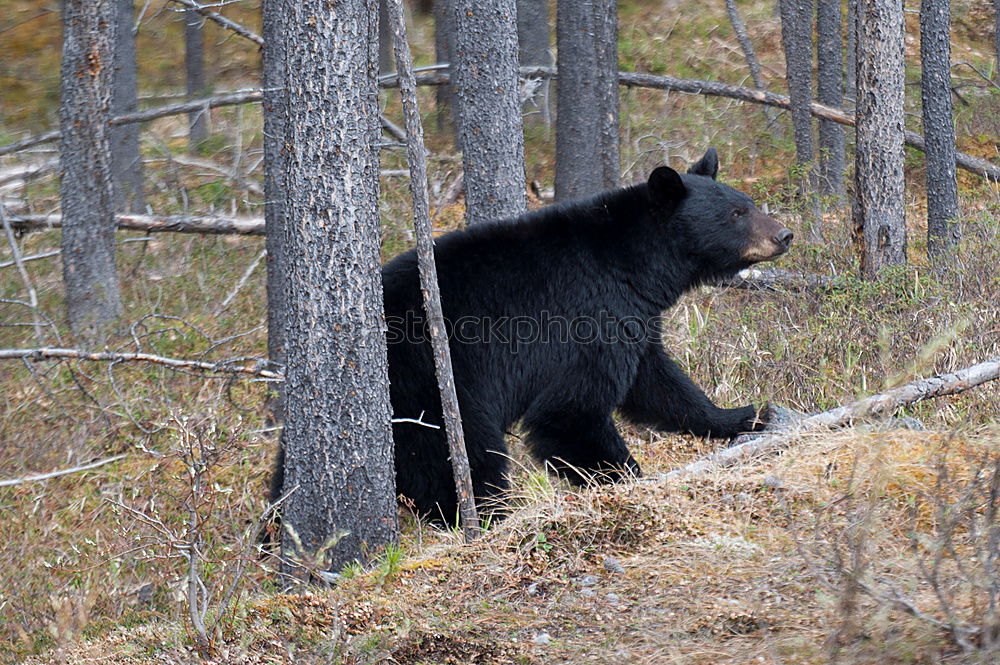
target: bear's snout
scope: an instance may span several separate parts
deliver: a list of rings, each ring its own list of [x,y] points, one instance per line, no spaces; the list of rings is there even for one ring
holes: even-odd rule
[[[790,246],[794,236],[793,232],[787,228],[783,228],[774,238],[775,243],[784,247],[786,251]]]
[[[743,259],[752,263],[771,260],[776,258],[788,251],[794,237],[794,233],[769,216],[758,211],[754,211],[751,221],[752,227],[749,240],[743,253]]]

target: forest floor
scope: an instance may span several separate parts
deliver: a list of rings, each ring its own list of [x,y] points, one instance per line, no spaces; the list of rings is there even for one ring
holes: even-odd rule
[[[992,578],[968,521],[950,532],[956,554],[929,577],[950,505],[983,491],[982,460],[1000,449],[997,384],[906,409],[928,428],[922,432],[875,426],[801,437],[785,455],[701,477],[574,490],[550,478],[527,459],[516,437],[510,439],[517,466],[511,515],[470,545],[413,520],[403,509],[401,547],[382,554],[371,569],[350,568],[332,586],[281,592],[273,558],[258,558],[244,537],[264,506],[276,437],[263,418],[267,384],[207,378],[139,364],[5,363],[0,366],[0,480],[120,455],[125,457],[90,471],[0,489],[0,662],[61,663],[302,662],[381,663],[907,663],[974,662],[935,621],[983,622]],[[717,403],[728,406],[769,402],[814,413],[916,378],[962,367],[1000,353],[1000,189],[960,172],[965,239],[945,273],[935,274],[926,261],[923,156],[906,151],[910,265],[874,283],[858,281],[847,209],[825,200],[824,244],[797,243],[779,267],[838,276],[833,289],[797,292],[704,288],[691,293],[666,315],[670,351]],[[213,360],[266,355],[263,239],[122,233],[118,261],[127,313],[109,348]],[[721,180],[749,193],[804,239],[810,220],[795,197],[794,151],[786,117],[725,99],[622,89],[622,181],[636,182],[662,162],[683,168],[713,144],[722,155]],[[213,112],[212,137],[188,156],[183,118],[167,118],[143,127],[148,204],[157,213],[261,215],[260,109],[249,107]],[[738,82],[748,75],[721,3],[672,0],[661,3],[621,3],[620,51],[623,69]],[[50,73],[59,24],[36,0],[11,0],[17,11],[42,13],[26,28],[3,29],[9,47],[0,66],[0,142],[51,127],[55,107]],[[27,281],[10,265],[0,272],[0,348],[31,347],[69,337],[62,319],[61,264],[56,256],[27,262]],[[195,507],[204,558],[200,572],[212,622],[225,589],[238,577],[241,591],[224,615],[210,653],[198,655],[188,619],[188,567],[181,548],[187,536],[191,491],[185,456],[200,449],[214,454],[207,490]],[[965,67],[956,119],[960,150],[996,161],[1000,131],[1000,97]],[[179,87],[180,40],[176,18],[154,1],[145,40],[141,86],[153,92]],[[711,451],[721,443],[626,428],[625,436],[650,479]],[[955,59],[990,68],[989,3],[953,1]],[[739,2],[772,89],[783,90],[779,26],[771,2]],[[401,178],[382,177],[383,255],[386,259],[412,246],[408,192]],[[256,52],[217,33],[207,43],[219,87],[240,88],[255,79]],[[51,170],[25,183],[0,183],[0,197],[14,213],[58,210],[58,182]],[[527,128],[527,175],[544,194],[553,185],[553,129],[534,123]],[[461,163],[432,109],[425,114],[434,189],[445,191]],[[60,245],[57,232],[20,237],[24,255],[44,254]],[[0,160],[0,171],[52,160],[52,147]],[[462,200],[434,211],[438,232],[458,227],[463,216]],[[27,300],[29,288],[54,325],[36,333],[31,311],[8,300]],[[417,16],[414,34],[419,62],[429,63],[430,25]],[[908,15],[908,79],[916,79],[916,17]],[[224,9],[253,27],[256,2]],[[383,151],[383,170],[405,168],[401,151]],[[386,113],[399,123],[398,101],[384,94]],[[424,108],[433,109],[433,91],[420,91]],[[0,239],[0,265],[10,260],[9,247]],[[920,108],[911,85],[908,111]]]

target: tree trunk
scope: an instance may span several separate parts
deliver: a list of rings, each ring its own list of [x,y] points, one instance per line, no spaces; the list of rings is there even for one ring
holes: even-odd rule
[[[68,319],[73,333],[92,345],[99,342],[122,311],[116,268],[114,198],[111,171],[110,129],[109,125],[114,67],[113,57],[119,13],[117,0],[65,0],[63,7],[63,45],[61,70],[60,145],[62,176],[60,192],[64,225],[61,244]]]
[[[145,213],[143,166],[140,151],[140,127],[135,124],[116,126],[111,131],[113,184],[115,193],[115,207],[118,212]],[[117,0],[118,11],[117,15],[118,27],[115,51],[115,70],[111,111],[112,117],[138,111],[136,55],[133,0]]]
[[[792,106],[791,112],[796,150],[797,163],[802,171],[799,182],[800,194],[804,196],[813,190],[812,174],[815,154],[812,130],[812,118],[808,107],[812,100],[812,0],[780,0],[782,42],[786,61],[786,78]]]
[[[923,123],[926,146],[926,180],[928,213],[928,256],[933,261],[941,257],[960,241],[959,210],[957,186],[955,133],[951,94],[950,53],[950,0],[923,0],[920,9],[921,37],[921,82]]]
[[[393,50],[393,45],[392,36],[389,25],[389,17],[387,4],[389,0],[378,0],[378,34],[379,56],[379,75],[390,73],[394,71]]]
[[[284,224],[279,235],[287,295],[285,339],[285,421],[282,435],[285,492],[295,489],[283,505],[283,523],[296,537],[282,539],[285,556],[309,560],[322,567],[337,568],[352,560],[368,561],[397,537],[397,527],[385,329],[380,264],[380,220],[378,210],[378,149],[380,126],[377,100],[377,0],[340,0],[333,12],[325,0],[268,0],[282,19],[269,22],[269,28],[280,30],[274,43],[288,101],[282,139],[288,151],[284,188]]]
[[[837,108],[843,105],[843,49],[841,33],[841,0],[818,0],[817,11],[817,51],[818,55],[817,96],[820,103]],[[844,198],[845,142],[844,131],[839,124],[828,120],[819,120],[819,172],[821,192],[840,200]]]
[[[454,19],[454,50],[452,88],[458,119],[457,131],[463,154],[464,177],[466,196],[466,220],[469,225],[512,218],[526,210],[523,133],[519,89],[515,0],[493,0],[486,2],[455,0],[452,15]]]
[[[207,84],[204,71],[203,40],[203,17],[193,10],[189,9],[184,11],[185,29],[185,60],[187,95],[189,100],[204,96],[207,92]],[[193,152],[198,145],[208,138],[208,109],[200,109],[189,114],[189,149]]]
[[[857,81],[856,77],[857,67],[857,0],[848,0],[847,5],[847,24],[846,67],[845,80],[846,95],[853,100],[853,95],[855,94]]]
[[[612,0],[561,0],[557,5],[557,57],[559,76],[557,84],[556,158],[555,200],[567,200],[592,195],[618,186],[620,179],[619,144],[619,99],[617,77],[617,4]]]
[[[519,49],[519,62],[521,66],[533,66],[550,67],[554,64],[551,51],[549,17],[549,0],[517,0],[517,26]],[[522,110],[526,122],[550,124],[551,120],[550,109],[550,96],[551,80],[547,79],[538,79],[538,85],[529,98],[525,100]]]
[[[407,135],[407,156],[410,169],[410,187],[412,198],[419,273],[424,307],[427,319],[451,462],[455,482],[462,528],[467,541],[472,541],[481,530],[474,498],[470,467],[466,448],[455,383],[449,344],[444,320],[434,254],[434,242],[428,204],[426,154],[418,106],[411,53],[406,39],[403,6],[403,0],[387,0],[387,18],[390,23],[393,40]]]
[[[856,95],[857,105],[854,224],[861,251],[861,269],[866,278],[875,277],[884,267],[906,264],[906,239],[903,165],[904,155],[904,29],[903,8],[901,0],[858,0],[857,83]]]
[[[757,57],[751,41],[747,33],[745,25],[741,17],[735,4],[735,0],[725,0],[727,12],[734,31],[742,49],[751,73],[751,77],[755,87],[759,89],[764,89],[761,65]]]
[[[452,0],[434,0],[433,9],[435,30],[434,34],[436,59],[438,63],[452,63],[454,51],[454,22]],[[449,119],[453,117],[454,113],[451,101],[451,84],[438,86],[436,90],[436,105],[438,130],[442,132],[446,130]],[[457,125],[456,127],[456,148],[457,144]]]
[[[285,363],[285,323],[287,315],[287,289],[282,234],[285,227],[284,202],[287,191],[283,178],[288,169],[284,138],[288,134],[285,125],[288,112],[287,96],[283,87],[285,79],[285,52],[281,45],[282,37],[287,30],[284,23],[286,17],[278,0],[264,0],[262,4],[262,32],[266,40],[262,46],[263,117],[264,179],[264,211],[267,278],[268,357],[273,367],[283,368]],[[268,400],[269,418],[279,424],[284,419],[283,382],[271,386],[273,392]]]

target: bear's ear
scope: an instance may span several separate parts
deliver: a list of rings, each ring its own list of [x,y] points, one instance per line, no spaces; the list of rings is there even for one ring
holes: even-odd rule
[[[657,168],[650,174],[647,185],[652,200],[661,205],[675,205],[686,195],[687,191],[678,173],[673,168],[662,166]]]
[[[709,148],[702,158],[688,169],[689,174],[705,176],[716,179],[718,172],[718,156],[715,148]]]

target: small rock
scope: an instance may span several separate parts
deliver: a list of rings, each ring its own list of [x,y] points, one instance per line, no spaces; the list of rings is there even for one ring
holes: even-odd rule
[[[542,632],[535,635],[533,639],[534,644],[541,646],[544,646],[550,644],[552,639],[550,635],[546,632]]]
[[[783,483],[782,479],[776,476],[770,475],[766,475],[763,481],[764,486],[779,489],[783,488]]]
[[[612,592],[606,595],[606,600],[611,603],[618,603],[620,600],[620,596]]]
[[[607,572],[615,574],[625,574],[625,569],[617,558],[609,556],[603,560],[603,567]]]
[[[529,585],[527,589],[527,594],[530,596],[534,596],[538,594],[538,583],[534,582]]]
[[[587,575],[582,577],[577,580],[577,584],[582,587],[590,587],[596,585],[598,582],[598,577],[591,575]]]
[[[594,590],[590,588],[584,588],[579,591],[581,597],[589,598],[593,598],[596,594]]]

